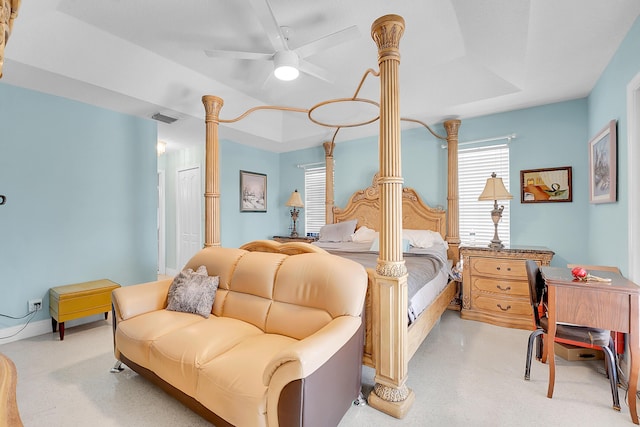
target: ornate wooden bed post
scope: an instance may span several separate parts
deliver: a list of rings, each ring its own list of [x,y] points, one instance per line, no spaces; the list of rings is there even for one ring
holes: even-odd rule
[[[448,151],[448,179],[447,234],[446,239],[449,246],[449,258],[453,260],[454,266],[459,260],[459,247],[460,243],[459,230],[459,206],[458,183],[458,131],[461,121],[459,120],[448,120],[444,122],[444,126],[447,133]]]
[[[223,100],[218,97],[210,95],[206,95],[201,98],[205,108],[206,138],[205,155],[206,159],[205,170],[205,238],[204,247],[220,246],[220,184],[218,127],[219,123],[219,113],[223,105]]]
[[[373,304],[380,306],[373,320],[373,335],[378,357],[374,362],[376,372],[374,389],[369,396],[369,404],[373,407],[397,418],[403,418],[410,408],[415,398],[414,392],[406,386],[408,365],[407,342],[407,271],[402,255],[401,241],[402,223],[402,189],[403,181],[401,171],[400,127],[398,73],[400,60],[399,43],[404,31],[404,19],[397,15],[387,15],[378,19],[372,24],[371,35],[378,47],[378,61],[380,69],[380,138],[379,142],[380,174],[378,182],[381,195],[381,210],[380,249],[373,290]]]
[[[333,151],[336,144],[332,141],[323,142],[323,146],[325,151],[325,218],[325,224],[332,224],[334,221],[333,213],[334,201],[334,166]]]

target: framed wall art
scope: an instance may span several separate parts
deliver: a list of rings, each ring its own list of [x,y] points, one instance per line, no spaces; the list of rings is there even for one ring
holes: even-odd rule
[[[521,170],[520,174],[521,188],[521,203],[567,202],[572,202],[572,167],[568,166],[562,167],[526,170]]]
[[[611,120],[598,134],[589,141],[589,186],[590,196],[589,198],[591,203],[608,203],[617,201],[617,167],[616,163],[617,149],[616,120]]]
[[[240,170],[240,212],[267,212],[267,175],[259,173],[244,171]]]

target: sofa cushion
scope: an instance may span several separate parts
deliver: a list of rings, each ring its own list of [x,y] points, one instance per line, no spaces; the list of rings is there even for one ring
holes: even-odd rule
[[[264,330],[267,316],[272,302],[274,281],[281,265],[289,256],[275,253],[250,252],[240,258],[233,273],[230,285],[230,289],[225,300],[221,316],[230,317],[248,322]]]
[[[163,379],[190,396],[195,395],[198,376],[198,369],[213,359],[236,345],[247,337],[264,334],[259,328],[245,322],[230,318],[212,316],[205,321],[194,323],[160,337],[151,344],[150,351],[150,369]]]
[[[198,314],[203,317],[208,318],[211,313],[214,300],[219,281],[219,276],[209,276],[205,266],[200,266],[196,272],[191,269],[179,273],[169,289],[167,310]]]
[[[186,326],[199,322],[206,321],[201,317],[193,314],[164,310],[165,309],[151,312],[118,322],[115,337],[116,345],[119,351],[126,355],[128,359],[144,367],[149,369],[149,350],[151,343],[160,337],[168,333],[181,329]]]
[[[200,369],[199,377],[195,397],[198,401],[233,425],[240,426],[266,426],[266,400],[267,388],[263,383],[263,373],[270,360],[279,352],[295,343],[294,339],[280,335],[272,334],[263,334],[246,338],[236,346],[209,362]]]
[[[359,264],[345,258],[327,254],[310,253],[289,257],[282,265],[278,272],[274,287],[273,303],[267,321],[266,332],[285,335],[298,339],[302,339],[316,332],[336,317],[347,315],[357,317],[362,313],[365,295],[360,284],[367,283],[367,274],[365,269]],[[351,283],[360,285],[347,286]]]

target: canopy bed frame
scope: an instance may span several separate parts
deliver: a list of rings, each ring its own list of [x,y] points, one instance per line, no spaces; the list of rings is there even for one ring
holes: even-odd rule
[[[448,136],[433,135],[448,141],[448,198],[447,211],[428,208],[413,190],[404,188],[401,172],[400,121],[398,95],[399,42],[404,32],[404,19],[397,15],[385,15],[372,24],[371,35],[378,48],[379,73],[368,70],[380,78],[379,124],[379,172],[370,188],[356,192],[344,211],[334,207],[333,180],[327,179],[326,208],[327,223],[339,222],[349,218],[360,218],[379,232],[379,253],[375,270],[370,272],[370,296],[368,300],[370,324],[368,345],[369,352],[364,361],[375,368],[375,386],[368,399],[370,405],[394,417],[404,418],[416,397],[406,384],[409,360],[456,293],[455,282],[449,283],[436,300],[409,328],[406,314],[407,302],[407,272],[402,250],[402,228],[411,227],[435,230],[442,234],[449,246],[448,256],[455,264],[458,260],[458,188],[457,168],[459,120],[449,120],[443,123]],[[312,121],[322,125],[312,118],[310,113],[321,104],[307,110],[287,107],[255,107],[235,119],[225,120],[218,117],[224,101],[220,98],[209,94],[202,97],[205,110],[206,135],[205,220],[205,246],[220,246],[220,168],[218,130],[219,123],[233,123],[260,109],[274,109],[307,113]],[[244,245],[244,249],[274,251],[318,251],[312,245],[258,241]],[[324,143],[328,178],[332,176],[334,141]]]

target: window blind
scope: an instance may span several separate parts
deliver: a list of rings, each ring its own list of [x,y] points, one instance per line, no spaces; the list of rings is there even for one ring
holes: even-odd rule
[[[494,235],[494,226],[491,217],[491,212],[493,208],[493,201],[477,201],[485,186],[487,178],[491,177],[491,173],[495,172],[498,178],[502,178],[504,185],[510,193],[509,172],[509,148],[507,144],[500,144],[486,147],[460,149],[458,158],[459,182],[459,232],[462,245],[488,246]],[[510,200],[499,200],[498,205],[504,205],[501,221],[498,226],[498,235],[504,245],[508,246],[510,242]]]
[[[325,223],[325,185],[326,167],[319,167],[305,168],[305,199],[304,203],[305,229],[305,233],[319,233],[320,229]]]

